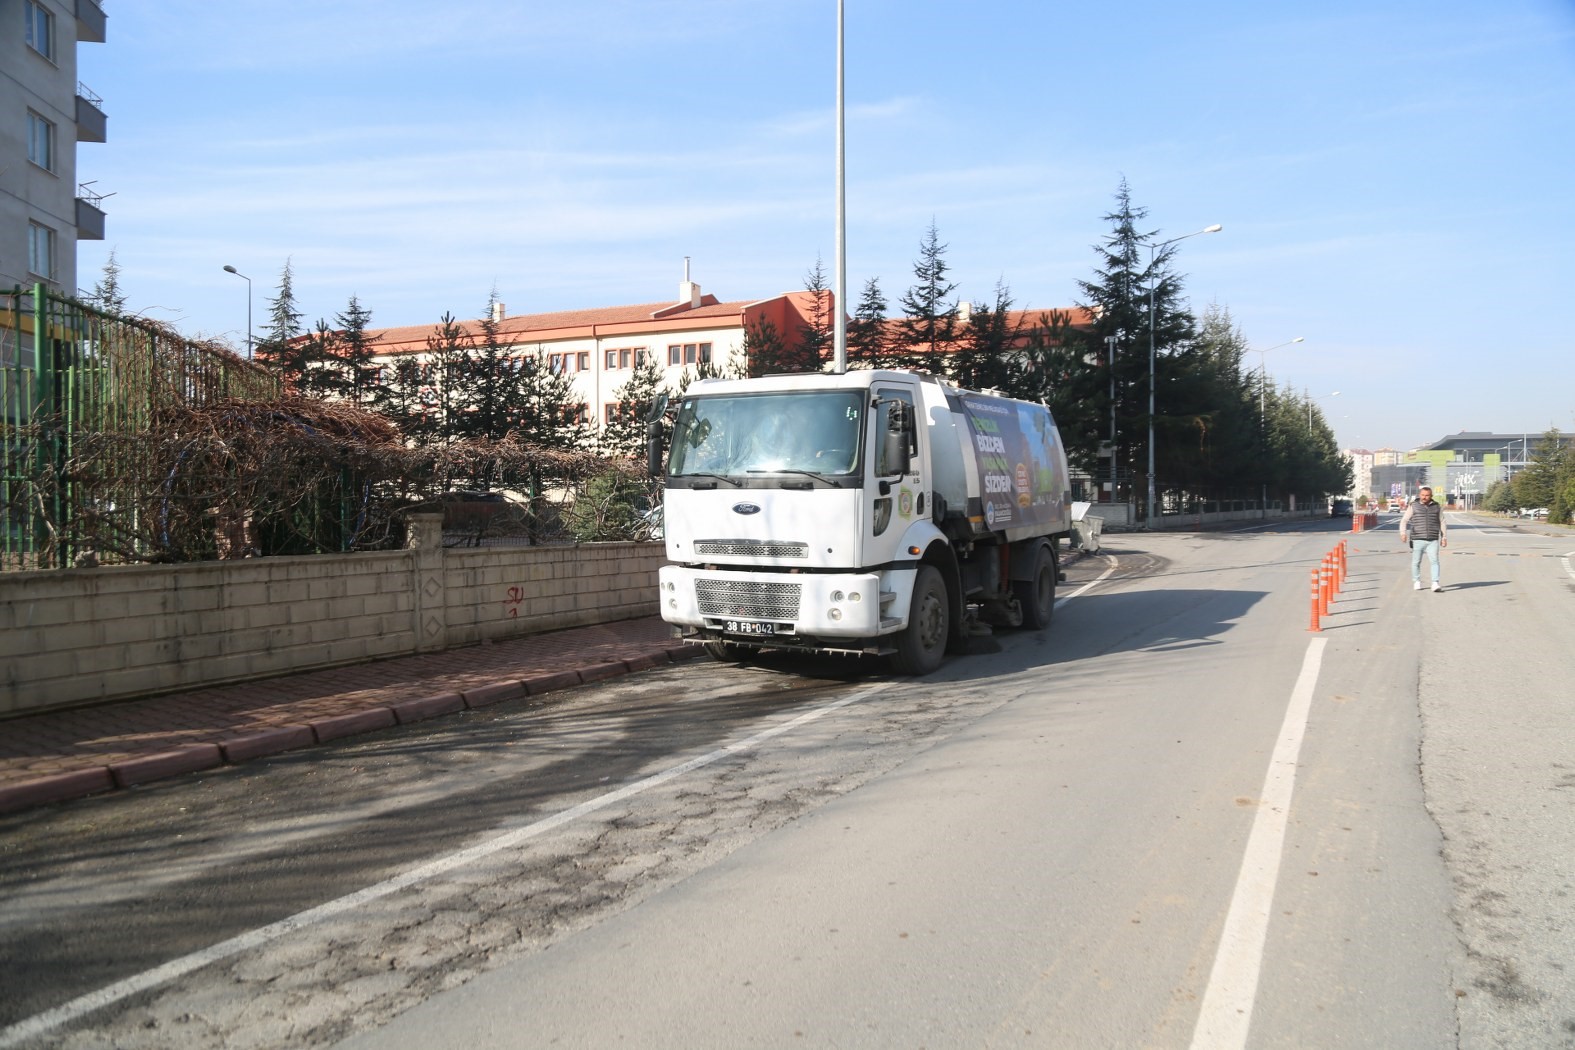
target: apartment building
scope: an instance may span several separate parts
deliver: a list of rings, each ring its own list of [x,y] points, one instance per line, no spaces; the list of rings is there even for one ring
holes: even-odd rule
[[[76,293],[77,241],[104,239],[106,224],[100,196],[91,185],[78,183],[76,143],[107,141],[107,120],[101,100],[77,79],[77,45],[106,41],[106,17],[97,0],[0,0],[0,159],[0,270],[0,290],[42,283],[68,296]]]

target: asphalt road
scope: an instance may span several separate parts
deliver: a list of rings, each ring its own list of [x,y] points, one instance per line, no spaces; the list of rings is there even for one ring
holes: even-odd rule
[[[1321,522],[1287,531],[1108,537],[1107,555],[1076,565],[1050,630],[1001,636],[1000,652],[957,658],[925,680],[892,679],[878,666],[840,661],[670,667],[531,705],[516,704],[0,821],[0,1047],[577,1046],[1575,1047],[1575,959],[1571,959],[1575,683],[1575,542],[1455,521],[1443,594],[1415,593],[1391,523],[1388,531],[1352,536]],[[1340,538],[1352,542],[1351,577],[1322,633],[1308,632],[1307,570]]]

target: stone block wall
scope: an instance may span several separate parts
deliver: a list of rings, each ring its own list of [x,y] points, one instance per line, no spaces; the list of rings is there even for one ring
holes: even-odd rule
[[[439,516],[418,515],[409,550],[240,560],[169,566],[127,566],[0,574],[0,717],[314,669],[656,614],[656,573],[666,558],[659,543],[612,543],[565,547],[442,549]]]

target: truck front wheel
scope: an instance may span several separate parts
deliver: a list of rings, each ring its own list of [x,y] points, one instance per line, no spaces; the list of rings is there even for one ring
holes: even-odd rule
[[[896,650],[892,657],[892,666],[899,674],[920,675],[935,671],[943,663],[950,627],[950,605],[945,585],[939,571],[931,565],[920,565],[918,569],[910,608],[909,623],[897,640]]]
[[[1038,630],[1049,626],[1054,609],[1058,570],[1055,558],[1049,548],[1042,545],[1037,550],[1030,578],[1013,584],[1014,594],[1022,610],[1022,628],[1028,630]]]

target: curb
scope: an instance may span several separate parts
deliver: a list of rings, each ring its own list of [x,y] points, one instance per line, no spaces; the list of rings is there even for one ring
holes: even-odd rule
[[[451,692],[320,718],[306,724],[286,725],[102,765],[53,774],[0,787],[0,815],[229,765],[236,765],[259,758],[516,699],[523,699],[705,656],[701,647],[667,642],[661,648],[616,661],[595,664],[578,669],[492,683],[459,692]]]

